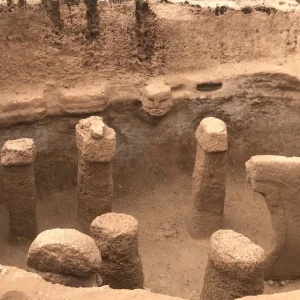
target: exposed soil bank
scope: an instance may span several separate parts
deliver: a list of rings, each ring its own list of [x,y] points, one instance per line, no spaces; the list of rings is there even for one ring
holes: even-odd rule
[[[221,64],[262,59],[282,64],[292,56],[299,54],[299,4],[294,7],[295,11],[280,11],[269,13],[255,10],[248,14],[238,10],[228,10],[222,15],[216,16],[214,9],[202,8],[195,6],[175,4],[151,3],[146,14],[136,10],[135,2],[115,3],[100,2],[98,6],[99,18],[99,38],[92,41],[86,38],[86,6],[82,3],[69,9],[67,5],[61,5],[61,16],[63,27],[62,31],[57,31],[46,13],[38,6],[21,9],[16,8],[10,12],[0,12],[0,89],[13,88],[22,84],[40,84],[52,79],[57,79],[63,84],[69,85],[75,82],[87,82],[92,79],[100,81],[125,76],[135,82],[150,75],[197,70]],[[142,16],[142,22],[138,19]]]

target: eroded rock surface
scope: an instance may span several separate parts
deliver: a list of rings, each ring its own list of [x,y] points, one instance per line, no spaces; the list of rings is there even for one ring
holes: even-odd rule
[[[3,193],[4,201],[6,202],[9,214],[9,229],[12,236],[30,239],[35,238],[37,229],[36,212],[36,196],[35,173],[34,163],[37,153],[34,141],[32,139],[24,138],[6,141],[1,152],[1,163],[3,166]]]
[[[299,231],[300,221],[300,157],[290,157],[266,155],[253,156],[246,164],[247,177],[254,191],[261,194],[265,199],[271,215],[271,219],[275,237],[275,245],[267,251],[266,270],[265,276],[276,280],[297,278],[300,274],[300,235]]]
[[[30,246],[27,258],[27,265],[30,267],[42,272],[47,272],[84,277],[88,277],[98,272],[101,265],[101,256],[97,246],[92,238],[74,229],[50,229],[52,230],[47,230],[39,234]]]
[[[76,140],[78,149],[84,159],[88,162],[110,162],[114,156],[116,149],[116,135],[114,130],[103,123],[102,118],[94,116],[89,117],[89,118],[81,120],[76,126]]]
[[[4,145],[1,152],[1,164],[6,166],[11,165],[28,165],[33,163],[35,159],[37,154],[35,144],[33,140],[28,138],[23,138],[19,139],[6,141]]]
[[[98,286],[96,278],[98,276],[95,274],[88,277],[81,277],[77,276],[60,274],[48,272],[42,272],[36,271],[36,273],[42,277],[45,280],[54,284],[59,284],[72,287],[96,287]]]
[[[210,237],[209,260],[205,273],[204,284],[200,300],[233,300],[239,297],[250,295],[258,295],[263,292],[264,282],[264,250],[260,247],[251,242],[248,238],[231,230],[219,230]]]
[[[108,285],[112,288],[121,289],[130,289],[143,288],[144,278],[142,265],[138,250],[138,221],[132,216],[124,214],[113,213],[109,213],[98,217],[91,223],[91,235],[100,249],[103,260],[99,274],[102,277],[104,285]]]

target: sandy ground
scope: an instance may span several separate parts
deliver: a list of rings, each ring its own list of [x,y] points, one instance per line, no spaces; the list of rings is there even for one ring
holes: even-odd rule
[[[126,186],[117,185],[113,207],[113,211],[131,214],[139,220],[140,228],[139,238],[140,242],[140,252],[144,268],[145,278],[145,288],[155,292],[191,299],[198,299],[202,287],[205,268],[207,261],[207,254],[208,240],[195,240],[190,237],[186,229],[185,223],[186,213],[190,204],[191,178],[183,175],[169,182],[167,177],[164,181],[158,181],[156,185],[151,187],[136,187],[128,193]],[[263,199],[253,194],[250,187],[246,184],[244,179],[228,178],[227,189],[225,227],[232,228],[249,236],[256,242],[263,246],[267,246],[270,242],[271,230],[268,213]],[[61,227],[76,227],[76,189],[65,189],[50,195],[45,195],[38,205],[39,227],[40,231],[50,228],[55,228],[59,223]],[[26,269],[25,261],[27,250],[31,243],[21,240],[8,242],[7,231],[7,212],[2,205],[0,215],[1,219],[0,244],[1,249],[0,260],[2,264],[19,266]],[[277,284],[271,287],[266,284],[265,293],[276,293],[300,288],[300,282],[295,282],[284,287]]]

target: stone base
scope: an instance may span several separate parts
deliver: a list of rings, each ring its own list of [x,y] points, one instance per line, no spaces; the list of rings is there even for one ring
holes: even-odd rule
[[[206,238],[210,238],[210,237],[213,233],[221,228],[223,224],[223,215],[219,216],[213,215],[206,213],[199,213],[194,211],[190,211],[187,216],[186,222],[188,231],[192,238],[197,239]]]
[[[98,286],[97,282],[97,278],[95,277],[99,276],[95,274],[90,276],[86,278],[70,275],[59,274],[47,272],[44,272],[34,271],[39,275],[45,280],[54,284],[60,284],[65,286],[76,287],[96,287]]]
[[[263,276],[258,277],[253,279],[245,280],[240,280],[237,278],[231,277],[227,274],[219,271],[213,264],[214,263],[209,262],[206,268],[204,280],[204,284],[202,292],[199,300],[232,300],[244,297],[245,296],[262,294],[264,286]]]
[[[143,289],[144,281],[143,270],[141,261],[139,257],[135,259],[126,260],[120,261],[115,261],[107,260],[103,259],[101,269],[99,273],[103,281],[103,285],[108,285],[114,289]]]

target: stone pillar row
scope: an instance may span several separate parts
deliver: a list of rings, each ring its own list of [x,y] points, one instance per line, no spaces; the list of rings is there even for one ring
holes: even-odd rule
[[[27,257],[27,264],[31,269],[31,271],[36,273],[47,281],[73,287],[89,287],[107,285],[115,289],[142,289],[144,284],[143,268],[138,249],[138,222],[133,216],[122,214],[112,213],[108,213],[97,217],[92,223],[90,229],[91,233],[91,237],[80,232],[74,229],[55,229],[47,230],[39,234],[31,244]]]
[[[116,135],[114,130],[103,123],[102,118],[93,116],[86,119],[80,120],[76,127],[76,139],[78,150],[78,220],[81,225],[82,231],[89,232],[90,224],[96,217],[111,211],[113,193],[112,162],[116,149]],[[34,141],[28,138],[22,138],[20,139],[7,141],[4,145],[1,152],[1,163],[3,167],[3,196],[9,212],[9,231],[12,236],[29,239],[33,239],[37,233],[36,206],[36,191],[34,165],[37,153]]]

